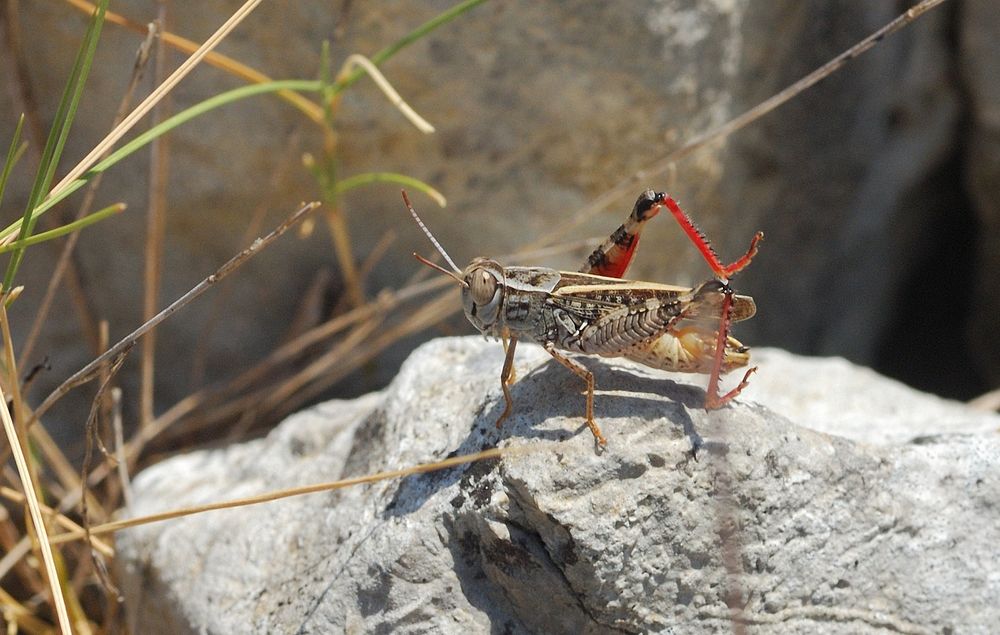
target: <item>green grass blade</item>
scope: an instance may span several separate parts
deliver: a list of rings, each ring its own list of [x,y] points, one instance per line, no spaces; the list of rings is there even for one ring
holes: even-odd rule
[[[92,64],[100,34],[104,21],[108,0],[99,0],[96,10],[89,23],[54,119],[25,212],[20,224],[18,240],[23,240],[29,236],[37,220],[35,209],[51,185],[83,92],[84,85]],[[2,291],[12,289],[14,277],[24,257],[25,246],[14,251],[3,280]]]
[[[25,115],[22,113],[18,120],[10,146],[0,176],[0,204],[1,206],[8,180],[14,166],[19,158],[23,153],[24,146],[19,147]]]
[[[356,175],[338,181],[335,188],[338,194],[365,185],[381,182],[391,182],[423,193],[433,200],[441,207],[446,207],[446,199],[440,192],[428,184],[415,178],[403,174],[388,172],[371,172]]]
[[[323,80],[281,80],[241,87],[210,98],[174,116],[140,135],[98,163],[79,179],[75,180],[57,196],[34,204],[32,218],[37,218],[83,186],[92,178],[143,147],[159,136],[206,112],[230,103],[257,95],[285,90],[304,92],[322,92],[324,88]],[[399,51],[436,28],[454,19],[477,5],[482,4],[486,0],[466,0],[423,24],[403,38],[378,52],[371,60],[377,64],[385,62]],[[394,181],[423,192],[441,204],[444,199],[436,190],[421,182],[403,177]],[[359,68],[346,78],[326,88],[336,94],[353,84],[366,73]],[[24,223],[20,219],[0,231],[1,240],[22,229]],[[339,184],[336,189],[340,191],[356,186],[361,181],[352,181],[346,188]],[[370,179],[365,182],[373,182],[381,179]]]
[[[123,211],[126,207],[122,202],[107,207],[67,224],[45,232],[34,234],[24,239],[17,240],[9,244],[0,246],[0,254],[37,244],[75,232]]]
[[[139,135],[98,163],[80,178],[70,183],[58,196],[47,199],[35,208],[34,213],[36,217],[46,212],[87,183],[92,178],[142,148],[156,138],[189,121],[216,108],[257,95],[285,90],[293,90],[301,92],[315,92],[320,90],[320,82],[316,80],[282,80],[245,86],[214,96],[175,115]],[[18,220],[0,231],[0,240],[20,230],[22,220]]]
[[[402,49],[423,37],[435,29],[449,22],[487,0],[465,0],[421,25],[401,39],[377,52],[370,60],[377,66],[385,62]],[[362,68],[358,68],[345,78],[337,82],[333,86],[334,94],[338,93],[352,85],[367,73]]]

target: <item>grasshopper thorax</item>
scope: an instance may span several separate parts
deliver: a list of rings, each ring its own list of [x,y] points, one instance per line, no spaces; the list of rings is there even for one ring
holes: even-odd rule
[[[463,309],[468,320],[481,332],[488,335],[497,335],[502,326],[502,311],[506,286],[504,268],[496,261],[485,258],[475,258],[465,269],[463,273],[464,284],[462,290]]]

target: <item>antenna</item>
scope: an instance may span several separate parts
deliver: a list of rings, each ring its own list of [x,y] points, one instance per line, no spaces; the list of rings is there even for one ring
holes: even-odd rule
[[[402,190],[402,197],[407,208],[415,221],[438,251],[451,266],[455,272],[461,276],[462,272],[457,266],[438,241],[433,235],[418,215],[411,203],[405,190]],[[430,264],[428,261],[421,259],[426,264]]]
[[[413,256],[420,262],[425,265],[456,280],[462,287],[468,287],[468,284],[458,275],[433,262],[414,252],[413,251]]]

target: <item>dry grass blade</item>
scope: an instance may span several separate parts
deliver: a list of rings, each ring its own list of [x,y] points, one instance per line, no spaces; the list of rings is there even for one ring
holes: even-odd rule
[[[286,489],[233,500],[178,509],[151,515],[106,523],[91,528],[91,533],[96,535],[114,532],[123,529],[206,512],[259,504],[296,496],[340,489],[413,475],[438,471],[474,462],[555,450],[560,444],[548,443],[535,443],[528,445],[521,445],[504,448],[494,448],[471,454],[452,457],[443,460],[334,481]],[[61,534],[51,537],[51,544],[61,544],[84,538],[84,533],[80,530]]]
[[[214,48],[260,4],[261,0],[247,0],[202,46],[183,63],[118,125],[51,190],[48,196],[53,197],[59,193],[96,163],[102,155],[110,149],[120,139],[190,72],[201,62],[205,55]]]
[[[170,134],[160,136],[153,140],[150,146],[149,180],[146,237],[144,256],[143,320],[147,321],[155,315],[161,286],[163,247],[166,225],[167,191],[169,172]],[[141,342],[140,392],[139,399],[139,427],[147,426],[154,416],[154,387],[156,332],[153,328]],[[164,77],[167,73],[167,49],[161,37],[156,44],[155,81],[159,84],[164,82]],[[151,126],[161,124],[170,111],[170,99],[168,94],[152,109]],[[167,4],[160,2],[157,23],[160,29],[165,27],[167,19]]]
[[[19,362],[23,367],[30,358],[42,329],[46,322],[56,292],[66,274],[71,272],[70,279],[75,289],[81,286],[75,273],[72,259],[80,234],[77,232],[70,235],[64,244],[54,270],[48,282],[45,294],[37,311],[30,331],[21,348]],[[112,124],[112,129],[123,120],[133,99],[136,88],[143,75],[155,32],[151,28],[137,50],[130,78]],[[89,214],[104,175],[100,173],[91,180],[76,215],[77,221]],[[82,296],[81,292],[74,292],[73,296],[82,321],[84,334],[91,337],[96,330],[92,326],[95,321],[86,303],[78,300]],[[100,158],[105,158],[110,152],[110,147]]]
[[[22,631],[32,635],[46,635],[52,632],[50,625],[35,617],[31,611],[0,587],[0,605],[2,605],[2,615],[8,626],[7,634],[15,634]]]
[[[302,206],[265,237],[259,238],[248,247],[225,263],[216,271],[160,312],[67,379],[48,395],[34,413],[32,421],[42,417],[54,403],[73,388],[91,380],[104,364],[115,358],[127,348],[131,347],[139,338],[236,270],[252,257],[268,246],[313,210],[320,206],[314,202]]]
[[[125,452],[126,447],[124,439],[124,434],[122,418],[122,392],[120,388],[116,387],[111,390],[112,408],[112,425],[114,437],[115,458],[117,465],[122,494],[126,506],[132,506],[132,491],[127,459]]]
[[[395,107],[419,130],[425,134],[429,134],[435,131],[434,127],[413,110],[400,96],[384,76],[369,59],[359,54],[352,54],[346,59],[338,79],[346,78],[357,67],[363,68],[391,103]]]
[[[413,300],[448,285],[449,281],[440,277],[411,285],[396,292],[385,291],[375,300],[332,319],[314,328],[272,352],[267,358],[218,389],[206,389],[189,395],[157,417],[149,427],[138,432],[126,445],[125,453],[130,463],[135,461],[146,445],[181,420],[209,404],[216,403],[221,399],[232,398],[261,379],[265,379],[283,364],[290,362],[307,349],[332,337],[355,324],[365,321],[380,312],[389,312],[405,302]],[[102,465],[92,473],[90,481],[93,486],[97,481],[107,476],[108,470]],[[201,416],[215,422],[217,417],[209,415]],[[226,412],[234,412],[239,408],[229,408]]]
[[[93,400],[91,410],[87,420],[86,427],[85,453],[81,470],[81,507],[80,511],[84,529],[87,533],[88,543],[90,538],[89,531],[90,523],[88,509],[88,474],[92,460],[93,446],[99,436],[97,423],[105,393],[127,357],[129,349],[125,349],[111,364]]]
[[[203,385],[212,333],[220,322],[223,312],[232,291],[232,285],[223,285],[217,294],[213,296],[206,320],[197,338],[194,348],[190,374],[190,385],[193,390]],[[282,155],[268,179],[269,190],[279,191],[281,182],[290,174],[291,166],[298,160],[299,133],[294,133],[289,137]],[[260,231],[269,208],[268,202],[262,199],[252,213],[238,244],[246,244]]]
[[[390,328],[377,332],[375,337],[336,359],[330,358],[324,371],[314,375],[311,382],[300,391],[279,404],[281,409],[274,412],[280,416],[293,412],[319,395],[403,338],[419,332],[439,323],[460,310],[460,303],[456,301],[455,293],[450,289],[431,300],[409,315],[406,320]]]
[[[40,508],[43,514],[68,532],[84,531],[83,527],[65,515],[46,505],[40,503]],[[0,486],[0,496],[16,504],[23,505],[26,501],[26,497],[22,492],[6,486]],[[91,545],[103,555],[111,558],[114,554],[114,549],[107,543],[97,538],[93,538]],[[0,566],[0,579],[10,568]],[[30,543],[26,536],[25,540]]]
[[[213,50],[205,55],[204,62],[249,82],[262,83],[273,81],[270,77],[245,64]],[[283,90],[276,93],[297,108],[311,120],[318,124],[323,124],[323,112],[321,107],[302,95],[288,90]],[[199,44],[166,30],[161,32],[160,36],[165,44],[183,53],[190,55],[198,50]],[[106,15],[106,22],[121,26],[141,34],[147,33],[146,25],[134,21],[109,10]],[[86,0],[64,0],[69,4],[87,14],[93,13],[94,5]]]
[[[65,599],[62,592],[48,535],[41,512],[39,502],[35,494],[35,484],[32,480],[29,468],[6,403],[6,397],[0,387],[0,414],[22,483],[31,519],[31,523],[38,538],[50,591],[61,632],[67,635],[72,635]]]

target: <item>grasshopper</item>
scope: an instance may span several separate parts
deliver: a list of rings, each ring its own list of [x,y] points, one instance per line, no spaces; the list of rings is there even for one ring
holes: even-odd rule
[[[593,416],[594,375],[581,364],[562,352],[625,358],[659,369],[710,375],[705,402],[706,409],[720,408],[743,391],[756,367],[749,368],[738,385],[723,395],[718,394],[720,375],[749,364],[749,349],[729,334],[731,323],[751,318],[757,311],[752,297],[735,294],[729,283],[732,276],[746,267],[755,255],[764,233],[757,231],[745,255],[725,266],[708,242],[680,206],[667,193],[648,190],[641,193],[625,223],[590,255],[579,273],[540,267],[507,267],[490,258],[475,258],[462,272],[417,215],[404,190],[403,199],[412,216],[454,271],[447,270],[414,253],[421,262],[455,279],[461,287],[465,317],[484,335],[501,338],[507,351],[500,378],[506,407],[496,423],[498,428],[514,408],[509,386],[514,382],[514,354],[518,340],[527,338],[541,345],[553,358],[586,382],[586,423],[600,446],[607,442]],[[712,269],[715,277],[695,288],[622,279],[636,251],[643,225],[665,208],[669,210]]]

